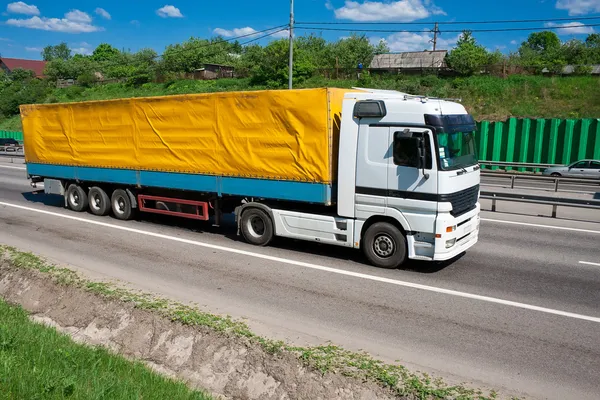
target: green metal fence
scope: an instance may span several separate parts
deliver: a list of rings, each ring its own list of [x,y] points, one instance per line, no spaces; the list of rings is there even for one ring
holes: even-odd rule
[[[9,138],[14,139],[19,141],[23,141],[23,134],[22,132],[18,132],[4,131],[0,130],[0,138]]]
[[[522,119],[512,118],[502,122],[493,122],[483,121],[478,124],[477,142],[480,160],[491,161],[556,164],[567,164],[580,159],[591,158],[600,159],[600,119]]]

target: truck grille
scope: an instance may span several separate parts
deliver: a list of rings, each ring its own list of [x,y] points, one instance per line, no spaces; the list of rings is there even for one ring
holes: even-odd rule
[[[452,204],[452,208],[451,215],[457,217],[475,208],[477,203],[479,191],[479,184],[470,188],[457,192],[449,194],[444,194],[440,195],[440,202],[449,202]]]

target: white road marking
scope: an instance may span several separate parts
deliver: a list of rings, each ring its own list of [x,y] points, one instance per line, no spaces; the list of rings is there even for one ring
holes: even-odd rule
[[[596,263],[583,261],[579,261],[579,264],[594,266],[600,267],[600,263]]]
[[[275,262],[342,275],[410,288],[492,303],[555,315],[598,323],[600,323],[600,317],[595,317],[558,310],[486,296],[452,290],[403,281],[339,269],[295,260],[272,256],[239,249],[206,243],[157,233],[78,217],[48,211],[4,202],[0,202],[0,205],[8,207],[71,220],[109,228],[182,243],[207,248],[224,252],[232,253]]]
[[[552,229],[570,231],[588,233],[596,234],[600,234],[600,231],[577,228],[566,227],[547,225],[537,224],[520,222],[503,220],[499,220],[491,219],[481,218],[481,221],[491,222],[504,224],[525,226]]]
[[[15,169],[22,170],[26,170],[26,168],[24,167],[11,166],[5,165],[0,165],[1,168]]]

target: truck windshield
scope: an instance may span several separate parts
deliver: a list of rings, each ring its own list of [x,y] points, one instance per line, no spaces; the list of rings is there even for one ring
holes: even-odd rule
[[[458,169],[473,165],[478,162],[475,147],[475,131],[465,132],[445,133],[441,132],[437,134],[438,151],[440,168],[443,170],[449,170]]]

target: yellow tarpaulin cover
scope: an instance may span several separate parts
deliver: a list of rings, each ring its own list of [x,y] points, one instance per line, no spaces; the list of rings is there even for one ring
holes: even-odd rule
[[[337,156],[333,148],[338,141],[340,116],[343,96],[347,90],[335,89],[292,90],[199,94],[70,103],[21,106],[26,162],[31,163],[176,172],[330,183],[337,167]]]

